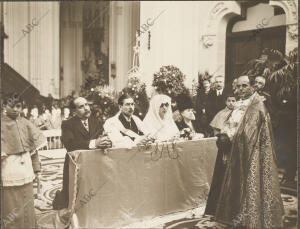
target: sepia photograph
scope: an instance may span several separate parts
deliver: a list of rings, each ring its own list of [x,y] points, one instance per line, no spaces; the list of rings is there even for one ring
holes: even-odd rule
[[[297,111],[299,83],[298,34],[298,0],[137,1],[91,1],[0,1],[1,144],[1,229],[237,229],[299,229],[298,184],[299,179]]]

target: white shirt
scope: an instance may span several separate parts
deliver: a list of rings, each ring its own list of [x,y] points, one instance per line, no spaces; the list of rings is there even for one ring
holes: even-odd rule
[[[218,96],[222,95],[223,89],[219,90],[216,90],[217,96]]]
[[[90,140],[89,147],[89,149],[95,149],[96,147],[96,139],[92,139],[94,140]],[[84,128],[88,129],[86,130],[89,131],[88,127],[89,125],[88,119],[84,120],[81,120],[82,124],[84,127]],[[86,121],[87,125],[87,128],[86,128],[85,123]]]

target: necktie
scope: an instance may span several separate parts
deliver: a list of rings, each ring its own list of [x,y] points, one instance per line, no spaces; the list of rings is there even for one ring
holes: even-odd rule
[[[89,133],[88,120],[84,120],[83,123],[85,128]]]

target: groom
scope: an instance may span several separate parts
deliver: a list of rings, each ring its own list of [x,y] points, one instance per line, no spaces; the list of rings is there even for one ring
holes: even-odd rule
[[[124,147],[129,148],[139,144],[145,144],[148,140],[151,141],[150,137],[149,140],[147,134],[148,132],[143,123],[137,116],[133,115],[135,106],[133,98],[129,94],[124,94],[119,97],[118,102],[120,111],[114,116],[106,120],[104,124],[104,129],[108,134],[113,143],[114,147]]]
[[[99,122],[95,117],[91,116],[91,111],[86,99],[82,97],[79,97],[70,103],[70,109],[75,111],[75,116],[68,120],[62,123],[62,134],[61,139],[63,144],[68,152],[76,150],[85,149],[92,149],[99,148],[103,149],[111,147],[112,143],[107,136],[100,136],[103,129]],[[66,154],[65,158],[63,174],[63,188],[61,192],[57,191],[56,195],[53,202],[53,210],[59,210],[63,208],[68,208],[69,198],[69,156],[70,155]]]

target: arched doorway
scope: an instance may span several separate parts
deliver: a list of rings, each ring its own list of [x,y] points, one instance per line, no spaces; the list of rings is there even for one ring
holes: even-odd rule
[[[243,73],[246,63],[253,59],[258,58],[262,55],[262,51],[266,48],[276,49],[285,54],[286,46],[286,16],[284,10],[276,6],[271,6],[266,3],[247,3],[241,5],[242,9],[242,16],[237,16],[231,19],[227,27],[226,38],[226,58],[225,71],[226,87],[231,88],[232,80]]]

